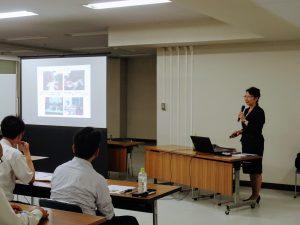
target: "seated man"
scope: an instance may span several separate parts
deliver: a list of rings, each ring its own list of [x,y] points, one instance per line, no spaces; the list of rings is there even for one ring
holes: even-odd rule
[[[26,184],[34,181],[35,170],[32,162],[28,143],[22,141],[23,135],[24,135],[25,125],[23,121],[19,118],[14,116],[7,116],[2,120],[1,125],[1,129],[3,137],[0,142],[2,146],[3,150],[2,162],[0,165],[0,186],[3,190],[8,200],[12,201],[14,196],[13,193],[15,186],[16,179]]]
[[[57,167],[53,175],[51,186],[52,186],[51,193],[51,199],[58,201],[66,202],[80,206],[85,214],[96,215],[96,210],[106,217],[107,221],[105,224],[114,225],[138,225],[137,221],[134,217],[128,216],[122,216],[118,217],[114,216],[114,210],[106,179],[101,175],[95,171],[91,163],[95,159],[99,156],[99,147],[101,139],[101,133],[90,127],[88,127],[81,130],[74,136],[73,145],[73,153],[75,157],[72,160]]]
[[[37,225],[39,222],[41,218],[46,218],[48,215],[47,211],[41,208],[37,207],[33,208],[31,211],[26,213],[21,211],[21,208],[16,205],[12,205],[10,206],[2,189],[0,187],[0,224],[3,225]],[[2,147],[0,144],[0,159],[2,159],[3,153]],[[1,165],[2,161],[0,161]]]

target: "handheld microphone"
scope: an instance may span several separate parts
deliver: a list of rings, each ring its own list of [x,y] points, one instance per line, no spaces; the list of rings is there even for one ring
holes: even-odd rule
[[[245,105],[242,105],[241,110],[241,112],[244,112],[245,108]],[[238,118],[238,123],[240,120],[240,118]]]

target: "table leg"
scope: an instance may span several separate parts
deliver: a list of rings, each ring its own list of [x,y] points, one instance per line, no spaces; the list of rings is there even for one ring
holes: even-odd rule
[[[240,188],[240,167],[234,169],[235,183],[235,187],[234,200],[234,204],[237,204],[239,200]]]
[[[125,151],[126,157],[125,161],[126,173],[125,171],[126,180],[130,179],[129,178],[129,168],[128,164],[129,160],[128,149],[126,147],[122,147],[122,151]]]
[[[128,173],[131,174],[129,175],[133,177],[133,166],[132,159],[133,147],[128,147],[127,150],[127,155],[128,155],[127,159],[127,163]],[[130,159],[130,164],[129,162]]]
[[[126,155],[127,155],[126,159],[127,161],[126,165],[127,173],[127,179],[129,176],[133,177],[133,167],[132,158],[132,154],[133,148],[129,148],[129,146],[126,151]]]
[[[153,204],[153,225],[158,225],[158,213],[157,204],[157,200],[155,200]]]
[[[237,208],[245,206],[251,206],[251,208],[255,208],[256,204],[256,202],[255,200],[245,201],[240,201],[240,169],[241,165],[239,164],[234,166],[235,187],[235,190],[233,198],[233,203],[227,205],[226,208],[225,214],[227,215],[229,214],[231,209]]]

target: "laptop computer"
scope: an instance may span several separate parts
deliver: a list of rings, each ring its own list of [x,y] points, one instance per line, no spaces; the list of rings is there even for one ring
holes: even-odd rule
[[[227,153],[232,153],[236,151],[236,149],[232,148],[226,148],[211,144],[210,138],[206,137],[194,136],[190,136],[194,146],[195,150],[196,151],[200,152],[209,153],[221,154],[226,152]]]

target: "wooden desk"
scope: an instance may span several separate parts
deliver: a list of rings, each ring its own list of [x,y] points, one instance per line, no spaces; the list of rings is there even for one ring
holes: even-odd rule
[[[43,220],[38,224],[41,225],[98,225],[103,223],[106,221],[105,217],[95,216],[93,216],[85,214],[70,212],[60,210],[50,209],[45,209],[48,211],[49,215],[48,219],[44,220]],[[30,206],[30,205],[16,204],[19,205],[23,210],[27,211],[33,206]]]
[[[116,172],[121,172],[129,174],[131,172],[132,174],[132,168],[129,168],[128,163],[128,156],[131,152],[133,148],[143,144],[142,142],[128,141],[120,141],[108,140],[107,143],[108,148],[109,166],[109,171]],[[129,159],[132,160],[132,158]]]
[[[153,214],[153,224],[156,225],[158,224],[157,200],[177,192],[181,190],[181,188],[177,186],[163,185],[153,184],[149,184],[147,188],[156,189],[156,194],[151,195],[143,198],[132,197],[130,193],[116,194],[111,194],[113,204],[115,208],[138,211],[140,212],[151,213]],[[41,198],[50,198],[51,182],[34,182],[33,185],[17,184],[14,193],[18,195],[22,195]],[[132,186],[137,187],[137,182],[122,181],[116,180],[107,180],[109,185],[113,185]]]
[[[229,210],[241,205],[239,199],[239,174],[241,165],[243,161],[248,161],[261,159],[259,156],[240,155],[232,156],[220,156],[212,154],[202,153],[196,152],[191,148],[180,146],[146,146],[145,149],[146,152],[145,157],[145,166],[148,176],[152,178],[164,181],[176,183],[189,186],[193,188],[197,188],[228,196],[234,196],[234,204],[229,207]],[[235,191],[233,188],[233,180],[235,180]]]

